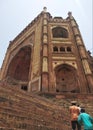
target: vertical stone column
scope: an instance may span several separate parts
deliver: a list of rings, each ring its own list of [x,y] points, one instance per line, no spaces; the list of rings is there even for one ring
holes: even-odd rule
[[[75,38],[79,53],[80,53],[80,56],[82,63],[84,71],[87,81],[88,85],[89,85],[88,88],[88,92],[93,92],[93,79],[91,70],[89,65],[88,60],[86,53],[86,49],[83,42],[82,38],[80,34],[80,32],[78,28],[74,18],[73,17],[71,12],[68,13],[68,14],[71,21],[71,23],[73,31]]]
[[[4,59],[1,70],[0,76],[0,80],[3,80],[6,76],[6,74],[8,66],[7,66],[9,59],[10,53],[8,49],[7,48],[7,52]]]
[[[48,91],[49,79],[48,81],[49,76],[48,69],[48,31],[47,26],[48,22],[47,19],[46,8],[44,8],[44,12],[43,23],[43,31],[42,36],[43,34],[42,41],[43,41],[42,44],[42,91],[47,92]]]

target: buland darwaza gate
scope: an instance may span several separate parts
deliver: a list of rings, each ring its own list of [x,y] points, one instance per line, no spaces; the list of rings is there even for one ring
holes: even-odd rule
[[[68,18],[64,19],[61,17],[55,17],[53,18],[49,12],[48,13],[45,6],[44,9],[26,28],[12,41],[11,41],[7,50],[5,58],[1,69],[0,78],[2,80],[11,81],[12,84],[18,84],[19,88],[27,91],[31,91],[36,92],[40,91],[45,92],[68,93],[66,92],[75,93],[93,93],[93,58],[87,51],[83,42],[78,25],[73,17],[71,12],[68,13]]]

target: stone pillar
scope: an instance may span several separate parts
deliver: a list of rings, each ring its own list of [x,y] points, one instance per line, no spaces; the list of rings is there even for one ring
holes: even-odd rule
[[[77,23],[76,24],[75,20],[72,15],[70,11],[68,14],[71,21],[71,23],[73,31],[75,38],[75,39],[78,49],[80,56],[84,71],[88,85],[87,87],[88,89],[87,88],[88,92],[93,92],[93,79],[91,70],[89,65],[88,60],[86,53],[87,53],[86,50],[86,49],[83,42],[82,38],[80,34],[80,32],[78,28]]]
[[[43,37],[42,42],[43,40],[42,45],[42,80],[41,78],[42,86],[42,91],[47,92],[48,90],[49,82],[48,77],[49,79],[48,66],[48,36],[47,23],[47,16],[46,11],[44,8],[44,12],[43,25]]]
[[[8,65],[10,54],[9,50],[7,48],[7,53],[6,54],[1,68],[0,79],[1,80],[2,80],[6,77],[6,73],[8,68]]]

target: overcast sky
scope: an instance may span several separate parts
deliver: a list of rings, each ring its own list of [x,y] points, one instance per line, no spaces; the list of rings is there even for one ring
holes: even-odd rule
[[[83,38],[83,40],[88,51],[89,49],[93,54],[93,38],[92,40],[93,32],[93,21],[92,17],[93,5],[92,0],[0,0],[0,67],[1,67],[3,60],[5,56],[6,51],[9,44],[9,41],[13,40],[33,19],[42,11],[44,6],[48,7],[47,8],[47,10],[53,17],[58,16],[65,18],[66,18],[69,11],[71,11],[79,26],[79,28]]]

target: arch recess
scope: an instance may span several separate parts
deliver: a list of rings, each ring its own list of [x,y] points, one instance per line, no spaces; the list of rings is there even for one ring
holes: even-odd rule
[[[75,68],[71,66],[66,64],[61,64],[63,65],[60,65],[55,68],[55,72],[56,86],[56,91],[59,92],[64,92],[79,93],[80,92],[79,88],[79,84],[77,74],[77,72]]]
[[[67,29],[66,29],[62,27],[56,27],[52,29],[52,33],[54,38],[68,38],[68,33]]]
[[[27,46],[21,48],[20,49],[17,53],[13,58],[10,63],[8,67],[7,73],[6,77],[10,77],[17,80],[23,81],[25,81],[23,82],[28,81],[29,72],[31,59],[31,51],[32,53],[31,47]]]

